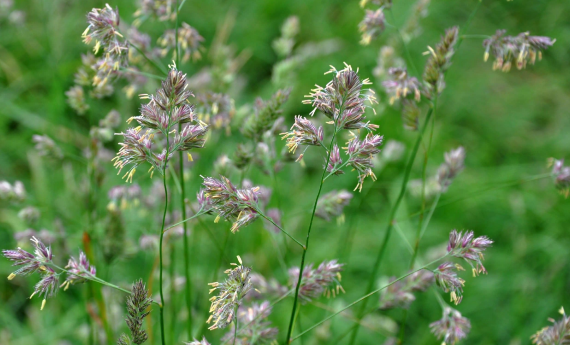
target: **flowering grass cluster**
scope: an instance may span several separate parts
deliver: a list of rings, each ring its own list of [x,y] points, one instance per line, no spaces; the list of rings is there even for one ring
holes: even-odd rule
[[[251,280],[250,276],[251,268],[243,266],[242,259],[238,256],[239,265],[232,263],[237,267],[224,271],[228,276],[224,282],[215,282],[207,284],[213,287],[210,290],[210,294],[218,289],[218,295],[211,298],[210,316],[207,321],[208,324],[213,323],[209,328],[210,330],[226,328],[232,322],[236,316],[237,311],[243,299],[252,288]]]
[[[237,51],[228,40],[236,16],[230,12],[211,39],[207,29],[203,37],[195,27],[179,19],[185,0],[139,0],[132,24],[121,22],[118,9],[108,4],[87,13],[87,29],[82,34],[84,43],[94,45],[93,52],[82,55],[73,86],[65,93],[69,106],[79,114],[90,114],[81,120],[87,127],[85,135],[69,135],[71,126],[59,126],[51,133],[32,136],[33,149],[29,156],[33,182],[42,181],[44,160],[46,164],[61,164],[69,193],[52,199],[42,190],[27,200],[23,182],[0,181],[0,216],[15,228],[14,240],[24,248],[29,237],[33,245],[33,253],[20,248],[1,252],[18,268],[7,277],[39,275],[31,296],[42,296],[41,310],[60,288],[90,282],[85,292],[90,342],[120,345],[156,343],[150,307],[154,302],[163,345],[203,338],[185,344],[210,345],[203,333],[222,344],[277,344],[277,336],[283,333],[285,345],[316,329],[320,343],[344,342],[340,333],[348,335],[347,345],[357,345],[360,325],[371,314],[391,309],[406,309],[435,283],[441,290],[434,289],[444,317],[428,326],[444,344],[453,345],[467,337],[471,322],[458,311],[448,306],[439,294],[448,293],[456,306],[464,299],[463,266],[452,261],[462,258],[471,268],[474,277],[486,272],[483,253],[494,243],[486,236],[475,237],[473,231],[450,231],[446,253],[430,250],[423,254],[422,237],[445,194],[465,166],[466,149],[462,146],[447,152],[436,174],[427,174],[434,158],[430,156],[437,127],[438,97],[446,88],[445,75],[463,38],[477,38],[463,33],[457,26],[447,29],[436,46],[429,47],[424,72],[419,74],[407,44],[421,32],[420,21],[426,16],[429,0],[418,0],[403,28],[392,22],[392,0],[362,0],[364,19],[358,25],[364,46],[375,44],[374,39],[384,36],[374,74],[382,91],[380,105],[371,81],[346,62],[341,70],[331,66],[325,86],[316,85],[301,103],[311,107],[305,116],[288,113],[296,91],[306,87],[297,84],[297,73],[309,59],[323,58],[343,47],[337,41],[307,42],[300,36],[301,24],[298,16],[289,16],[271,43],[277,58],[266,98],[257,97],[254,102],[239,104],[248,94],[240,94],[245,82],[252,79],[237,74],[250,58],[250,51]],[[557,40],[527,33],[506,37],[504,29],[482,41],[486,60],[492,55],[493,68],[508,71],[514,63],[519,70],[535,63]],[[355,267],[368,279],[367,290],[352,302],[341,301],[325,307],[317,300],[344,292],[340,275],[350,263],[348,255],[353,244],[364,240],[359,236],[363,226],[357,216],[386,218],[386,228],[365,229],[379,234],[366,239],[366,250],[374,249],[377,260],[372,264]],[[204,298],[209,267],[212,280],[228,260],[228,252],[272,246],[265,261],[255,266],[259,274],[244,266],[241,257],[225,273],[225,280],[209,284],[210,303]],[[397,230],[412,257],[402,274],[380,279],[378,273],[386,264],[392,230]],[[146,256],[155,255],[146,284],[140,278],[127,290],[100,277],[117,277],[114,267],[131,259],[138,265],[149,261]],[[338,259],[319,258],[321,265],[306,264],[312,231],[331,238],[335,225],[329,222],[337,218],[336,227],[345,233],[338,237],[338,256],[327,247],[320,252]],[[531,337],[535,345],[564,344],[570,338],[570,321],[562,309],[563,318]],[[144,102],[135,113],[127,105],[103,114],[93,99],[111,96],[120,84],[128,99],[137,93]],[[368,118],[367,110],[389,117],[388,105],[400,111],[406,132],[403,139],[393,140],[389,127],[379,135],[377,120]],[[570,169],[562,160],[551,159],[552,171],[545,175],[566,198],[570,194]],[[105,173],[112,170],[110,160],[126,182],[133,182],[136,170],[148,163],[151,179],[158,170],[162,181],[118,186]],[[108,288],[127,294],[125,319],[128,330],[117,339],[116,327],[109,322],[123,318],[111,302],[118,300],[109,294]],[[388,344],[405,344],[409,326],[406,311],[398,324],[401,333],[381,322]],[[68,253],[71,239],[80,238],[83,246],[78,257],[69,257],[65,267],[58,266],[50,242],[58,253]],[[203,222],[199,216],[216,214],[214,224],[222,219],[231,223],[231,233],[235,234],[248,225],[252,232],[233,235],[216,231],[222,226]],[[287,332],[280,332],[282,315],[272,315],[275,304],[292,301]],[[306,328],[306,317],[317,313],[300,313],[300,308],[332,308],[327,317]],[[342,315],[355,324],[346,333],[340,324],[329,328],[321,326],[335,316]],[[343,189],[346,170],[355,171],[357,195]],[[162,31],[154,37],[142,31],[151,20],[162,22]],[[184,65],[204,58],[189,77],[182,70]],[[207,138],[217,153],[190,154],[204,147]],[[84,157],[72,156],[67,140],[83,149]],[[56,213],[53,231],[41,228],[48,222],[43,217]],[[77,205],[61,211],[60,199],[78,200]],[[306,169],[309,184],[287,164]],[[404,223],[416,228],[415,242],[410,242]],[[312,205],[304,202],[313,184],[316,194]],[[77,164],[85,164],[85,175],[75,180]],[[385,178],[385,169],[399,175],[395,183]],[[114,158],[111,150],[116,136],[122,138]],[[12,10],[12,2],[0,0],[0,10]],[[410,181],[418,175],[418,156],[422,157],[421,180]],[[280,174],[289,174],[294,183],[288,186]],[[363,188],[367,178],[383,182]],[[248,253],[248,261],[260,258],[260,252]],[[407,201],[416,185],[418,200]],[[291,267],[290,260],[300,255],[300,265]],[[199,241],[210,240],[217,253]],[[378,298],[376,307],[367,308],[367,302]],[[344,229],[345,213],[352,218]],[[359,303],[359,312],[346,312]],[[403,265],[393,260],[391,270]],[[207,333],[222,328],[226,334]],[[152,212],[163,205],[162,215]],[[280,234],[294,241],[286,244]],[[272,275],[278,263],[281,273]],[[186,196],[197,191],[195,200]],[[7,337],[0,331],[0,343]],[[377,322],[369,330],[377,331]]]

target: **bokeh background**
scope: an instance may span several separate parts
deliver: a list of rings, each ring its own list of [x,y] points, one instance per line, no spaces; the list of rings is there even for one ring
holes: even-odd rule
[[[488,275],[473,278],[466,274],[465,297],[457,309],[472,322],[472,330],[464,344],[528,344],[532,333],[549,324],[547,317],[557,317],[560,306],[570,307],[569,231],[570,201],[557,193],[550,178],[533,178],[548,172],[547,157],[569,158],[570,138],[570,71],[567,64],[570,51],[570,3],[562,0],[524,1],[485,0],[473,20],[468,34],[489,35],[502,28],[513,35],[524,32],[556,38],[556,42],[534,66],[505,73],[492,70],[492,62],[484,63],[481,38],[465,38],[446,77],[447,86],[439,102],[426,173],[433,177],[446,151],[461,145],[467,150],[466,167],[440,201],[421,245],[420,260],[425,261],[446,243],[450,229],[471,229],[496,241],[485,257]],[[346,293],[336,298],[302,306],[298,329],[305,329],[335,310],[363,295],[372,265],[382,238],[388,211],[397,194],[407,156],[417,134],[403,129],[398,108],[392,108],[373,73],[381,46],[396,39],[394,25],[401,27],[412,13],[415,1],[395,0],[385,33],[366,47],[359,44],[358,25],[364,14],[357,1],[330,0],[249,1],[187,1],[180,18],[197,29],[204,38],[208,49],[221,25],[236,20],[226,41],[238,53],[249,56],[229,90],[238,112],[229,136],[223,130],[215,133],[189,169],[186,184],[191,200],[200,186],[200,175],[213,175],[215,161],[224,153],[231,158],[237,143],[246,141],[239,132],[239,114],[247,114],[256,97],[269,98],[278,88],[271,80],[273,67],[279,60],[272,46],[286,17],[296,15],[301,23],[295,46],[334,39],[334,52],[306,60],[292,72],[287,86],[293,88],[283,114],[288,125],[296,114],[307,115],[311,109],[300,102],[315,84],[325,85],[330,77],[322,75],[332,65],[341,67],[344,61],[359,69],[361,77],[371,77],[380,99],[376,115],[368,114],[386,140],[397,140],[405,145],[404,157],[375,170],[378,182],[366,181],[362,194],[357,192],[344,211],[345,222],[316,220],[307,261],[312,262],[334,259],[346,264],[342,282]],[[15,2],[14,9],[24,12],[21,19],[2,14],[0,29],[0,180],[24,182],[28,195],[25,204],[38,207],[42,214],[34,229],[48,229],[57,235],[52,244],[57,261],[78,253],[87,219],[85,212],[86,161],[83,153],[90,127],[114,108],[125,119],[136,114],[140,100],[126,98],[119,85],[113,96],[91,101],[88,113],[80,117],[67,105],[64,93],[73,85],[73,75],[81,64],[81,55],[92,49],[81,42],[87,11],[104,5],[103,1],[28,0]],[[261,220],[231,236],[228,223],[213,224],[213,217],[206,216],[201,223],[192,223],[192,270],[196,313],[194,334],[216,343],[224,331],[199,333],[207,303],[207,282],[222,279],[222,270],[215,271],[219,261],[224,269],[238,253],[257,272],[286,284],[288,278],[280,267],[273,241],[277,241],[288,266],[298,265],[301,252],[288,241],[265,230]],[[40,313],[40,299],[29,299],[36,278],[17,278],[11,281],[0,279],[0,344],[86,344],[90,320],[86,313],[86,286],[75,287],[50,300]],[[296,238],[304,238],[320,174],[322,157],[310,149],[303,165],[287,164],[274,181],[253,167],[245,176],[258,184],[274,187],[271,205],[283,209],[285,225]],[[157,252],[138,250],[140,236],[158,230],[160,206],[146,207],[143,203],[124,212],[125,249],[111,265],[97,265],[100,277],[125,287],[140,276],[147,281]],[[477,2],[432,0],[420,22],[421,32],[407,43],[414,66],[409,73],[420,76],[426,58],[422,53],[437,42],[447,27],[464,24]],[[407,193],[396,220],[402,233],[393,233],[380,273],[379,287],[390,276],[399,276],[407,270],[410,254],[404,240],[413,241],[420,201],[415,193]],[[431,290],[418,295],[408,312],[406,344],[439,344],[427,326],[441,317],[441,310]],[[358,344],[379,344],[396,331],[403,311],[375,311],[366,316]],[[349,314],[338,317],[304,337],[302,344],[347,344],[346,330],[352,325]],[[28,227],[17,215],[19,207],[0,205],[0,247],[17,247],[14,234]],[[105,235],[108,189],[123,183],[109,161],[97,202],[98,233]],[[58,161],[39,156],[31,141],[33,134],[49,134],[63,150],[66,158]],[[104,288],[115,335],[127,329],[123,321],[124,295]],[[187,316],[166,310],[172,344],[188,340],[183,325]],[[290,298],[275,307],[271,319],[283,338],[291,307]],[[353,189],[357,181],[353,172],[328,180],[323,190]],[[113,0],[110,5],[119,8],[123,23],[131,23],[137,3],[131,0]],[[151,186],[153,181],[141,170],[133,180],[142,186],[145,197],[161,197]],[[202,60],[178,66],[191,77],[210,64],[207,48]],[[155,39],[171,24],[147,21],[140,27]],[[173,240],[175,271],[182,273],[182,245]],[[413,179],[421,178],[422,148],[411,175]],[[8,260],[0,260],[0,276],[7,277],[12,270]],[[104,145],[114,153],[118,151],[118,139]],[[150,83],[144,92],[153,92],[157,84]],[[369,308],[378,304],[378,296],[373,296]],[[181,290],[172,297],[183,303]],[[158,327],[154,327],[154,343],[158,343]],[[226,248],[221,260],[218,248]],[[157,325],[157,313],[151,321]]]

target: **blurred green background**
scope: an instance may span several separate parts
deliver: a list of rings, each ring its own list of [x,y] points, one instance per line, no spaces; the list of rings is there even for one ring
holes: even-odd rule
[[[525,70],[506,73],[492,70],[492,62],[484,63],[480,38],[465,38],[446,77],[447,87],[439,100],[427,173],[434,176],[445,152],[461,145],[467,150],[466,167],[440,201],[421,245],[421,261],[446,243],[450,229],[471,229],[496,241],[485,257],[488,274],[474,279],[467,274],[463,301],[456,309],[471,320],[472,330],[464,344],[528,344],[530,335],[548,324],[560,306],[568,307],[570,283],[569,242],[570,201],[557,193],[550,178],[527,181],[546,172],[547,157],[569,158],[570,138],[570,70],[567,63],[570,52],[570,1],[484,1],[470,26],[469,35],[491,35],[502,27],[512,36],[524,31],[557,39],[556,44],[545,52],[543,60]],[[16,1],[14,7],[26,15],[19,25],[4,17],[0,22],[0,180],[23,181],[29,196],[25,204],[38,207],[43,215],[34,228],[51,230],[60,235],[53,244],[56,259],[63,263],[68,254],[77,255],[85,225],[86,161],[82,154],[91,126],[115,108],[125,120],[136,114],[140,100],[126,98],[118,85],[112,97],[89,101],[91,110],[80,117],[67,105],[64,92],[70,88],[82,54],[90,50],[79,37],[86,26],[85,15],[91,8],[105,5],[100,1]],[[291,95],[283,111],[288,126],[296,114],[307,116],[312,108],[300,102],[315,84],[324,85],[331,77],[322,75],[332,65],[341,68],[343,61],[360,68],[360,77],[371,77],[380,99],[377,115],[367,114],[387,140],[404,142],[407,156],[417,133],[403,130],[399,111],[389,106],[379,82],[373,75],[380,47],[397,36],[392,26],[368,46],[361,46],[358,25],[364,14],[357,1],[292,0],[288,1],[186,1],[180,16],[203,35],[206,49],[212,43],[217,27],[233,14],[236,22],[227,41],[238,52],[246,50],[252,54],[239,73],[243,88],[229,91],[240,114],[259,96],[267,100],[277,89],[271,82],[272,67],[279,60],[270,43],[280,35],[280,28],[287,16],[298,15],[301,25],[296,45],[338,38],[339,51],[307,61],[294,71]],[[301,307],[298,329],[304,330],[327,315],[323,307],[335,310],[363,295],[383,233],[391,203],[396,197],[403,174],[405,158],[376,170],[377,182],[366,181],[362,194],[355,192],[342,224],[316,219],[307,261],[317,263],[334,258],[346,264],[342,282],[347,294]],[[228,238],[229,226],[206,215],[202,223],[192,223],[192,272],[196,312],[194,336],[205,336],[215,345],[224,331],[197,333],[206,314],[208,282],[222,279],[222,269],[215,271],[220,257],[218,249],[228,240],[221,267],[225,269],[238,253],[254,271],[285,284],[288,276],[280,269],[273,240],[278,241],[288,266],[298,265],[301,251],[282,237],[269,235],[260,220]],[[40,313],[40,299],[28,300],[37,277],[19,278],[9,281],[0,278],[0,344],[74,344],[87,343],[86,286],[74,287],[50,300]],[[249,169],[245,176],[258,184],[274,187],[270,206],[283,208],[285,226],[298,239],[304,238],[318,184],[322,158],[310,149],[304,160],[307,165],[289,164],[278,174],[276,184],[256,168]],[[125,211],[128,251],[107,267],[97,265],[99,276],[124,287],[140,277],[148,281],[156,251],[137,251],[139,235],[157,232],[161,205],[154,208],[142,206]],[[421,54],[436,43],[447,27],[465,24],[477,1],[430,1],[427,17],[420,19],[421,34],[409,42],[410,55],[421,74],[426,57]],[[393,234],[380,276],[400,276],[406,271],[410,256],[402,236],[413,242],[421,201],[408,192],[396,219],[403,235]],[[236,143],[245,142],[235,121],[230,136],[219,130],[199,153],[186,184],[191,200],[200,186],[200,175],[213,176],[213,164],[222,153],[232,157]],[[441,310],[432,292],[420,293],[408,312],[405,344],[439,344],[427,326],[441,317]],[[402,310],[370,313],[360,333],[358,344],[381,344],[402,318]],[[303,344],[347,343],[346,331],[353,323],[344,316],[339,316],[305,337]],[[20,208],[4,205],[0,211],[0,242],[5,249],[17,247],[13,234],[27,227],[16,215]],[[109,161],[97,203],[99,219],[97,231],[104,234],[108,188],[123,183]],[[33,134],[48,134],[67,154],[62,162],[38,156],[31,140]],[[104,290],[115,335],[127,330],[123,321],[124,294]],[[172,343],[187,341],[184,317],[165,310]],[[401,27],[411,13],[415,1],[395,0],[388,23]],[[292,301],[288,299],[276,306],[270,320],[280,329],[279,341],[283,339]],[[356,184],[355,172],[328,179],[323,192],[343,188],[352,190]],[[123,22],[131,24],[137,3],[129,0],[117,0],[109,4],[119,8]],[[191,77],[209,63],[207,50],[202,60],[178,66]],[[146,21],[141,27],[155,39],[171,24]],[[134,176],[148,196],[152,182],[142,170]],[[182,273],[182,244],[174,242],[176,270]],[[421,178],[422,148],[412,172],[412,179]],[[0,262],[0,276],[8,276],[12,268],[4,258]],[[105,145],[112,153],[118,150],[117,140]],[[218,248],[206,234],[205,224],[214,235]],[[369,308],[377,304],[378,296],[373,296]],[[182,304],[183,292],[173,295]],[[142,92],[155,92],[152,84]],[[156,326],[154,343],[158,343]]]

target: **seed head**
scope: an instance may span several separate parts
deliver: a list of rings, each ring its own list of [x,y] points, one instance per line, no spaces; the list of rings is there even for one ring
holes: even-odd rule
[[[458,258],[463,258],[472,268],[474,277],[480,273],[487,273],[482,263],[483,257],[483,252],[494,242],[485,236],[474,238],[474,234],[473,231],[457,232],[457,230],[453,230],[450,234],[447,251],[451,255]]]
[[[76,261],[75,258],[71,257],[66,268],[68,270],[68,274],[67,278],[61,286],[64,287],[64,290],[67,290],[70,285],[78,284],[83,283],[91,277],[96,275],[96,268],[90,265],[84,252],[80,252],[79,261]]]
[[[441,320],[431,323],[430,326],[432,333],[439,339],[443,339],[443,344],[453,345],[460,340],[466,338],[470,330],[471,325],[468,319],[463,317],[460,312],[449,307],[444,307],[443,316]]]
[[[562,320],[556,321],[550,318],[549,319],[553,324],[552,326],[543,328],[531,337],[532,341],[532,344],[541,345],[546,345],[567,344],[570,340],[570,318],[566,315],[563,307],[561,307],[559,311],[562,316]]]
[[[181,26],[178,30],[178,45],[181,53],[183,53],[182,62],[186,62],[191,59],[194,61],[201,59],[201,51],[203,50],[202,43],[204,39],[195,28],[182,21]],[[172,59],[176,61],[176,31],[172,29],[170,30],[166,30],[162,36],[158,40],[159,45],[163,47],[161,53],[163,57],[167,55],[169,51],[173,51]]]
[[[309,119],[297,115],[295,118],[295,122],[288,133],[281,133],[283,139],[287,138],[287,142],[286,146],[288,147],[290,153],[294,153],[299,145],[303,145],[324,146],[322,142],[323,140],[323,130],[322,126],[316,127]],[[298,161],[304,156],[300,155]]]
[[[269,101],[264,101],[259,98],[256,101],[254,108],[254,114],[250,115],[245,121],[242,128],[242,132],[248,137],[253,138],[260,138],[266,131],[270,130],[283,111],[281,108],[288,99],[290,92],[289,88],[282,90],[278,90]]]
[[[408,309],[410,305],[415,299],[413,292],[425,291],[428,287],[432,285],[434,281],[434,275],[432,272],[421,270],[391,285],[384,289],[380,299],[380,309],[384,309],[401,308]],[[396,277],[390,278],[390,282],[394,281]]]
[[[224,282],[217,282],[207,284],[213,287],[210,290],[210,294],[218,289],[218,295],[211,298],[210,316],[206,323],[210,324],[213,320],[213,324],[208,328],[211,330],[218,329],[222,329],[226,327],[234,320],[237,309],[241,304],[243,299],[250,290],[252,286],[250,276],[251,268],[243,266],[241,258],[238,256],[239,265],[233,263],[232,265],[237,266],[233,269],[229,269],[225,271],[228,276]]]
[[[381,35],[385,28],[385,16],[382,8],[380,8],[375,11],[367,10],[364,18],[359,25],[359,29],[362,33],[362,39],[360,43],[364,45],[368,45],[371,41]]]
[[[61,149],[59,148],[51,138],[46,135],[33,135],[32,141],[35,145],[35,148],[40,156],[45,156],[57,159],[61,159],[63,156]]]
[[[387,71],[391,79],[385,80],[382,84],[386,92],[390,97],[390,104],[394,104],[395,100],[406,99],[412,99],[419,103],[421,95],[419,82],[417,78],[408,76],[407,70],[404,68],[391,68]]]
[[[299,297],[303,303],[307,303],[314,299],[319,297],[324,294],[335,297],[340,291],[345,292],[340,283],[342,267],[344,264],[338,264],[336,260],[322,262],[317,269],[312,269],[313,265],[309,264],[304,268],[301,280],[301,285],[299,289]],[[295,288],[299,278],[299,267],[294,267],[289,270],[289,276],[292,287]]]
[[[445,153],[444,158],[444,163],[440,167],[438,171],[437,178],[440,188],[440,190],[442,193],[446,192],[449,186],[458,173],[462,171],[464,167],[465,154],[465,150],[462,146],[456,149],[449,152]]]
[[[435,46],[435,49],[428,47],[429,51],[425,53],[429,56],[424,70],[423,79],[425,87],[424,94],[431,99],[441,93],[445,87],[444,74],[451,64],[451,59],[455,51],[454,49],[457,42],[459,29],[457,27],[453,27],[446,30],[445,34],[441,41]]]
[[[28,224],[29,225],[31,225],[37,222],[40,217],[40,210],[35,207],[29,206],[24,208],[18,212],[18,217]]]
[[[557,41],[548,37],[540,36],[532,36],[527,32],[523,32],[516,36],[505,36],[506,30],[497,30],[496,34],[482,42],[485,49],[484,60],[487,61],[490,52],[495,59],[493,66],[493,70],[501,70],[508,73],[514,63],[519,70],[526,68],[527,63],[534,64],[537,58],[540,60],[542,59],[542,52],[554,44]]]
[[[150,312],[149,308],[153,300],[149,296],[148,292],[142,280],[138,280],[133,284],[131,292],[126,301],[127,309],[127,315],[126,322],[132,336],[132,340],[127,335],[122,334],[118,344],[121,345],[126,345],[135,344],[139,345],[145,342],[148,338],[147,332],[143,330],[143,320]]]
[[[317,204],[317,209],[315,215],[329,222],[333,217],[341,217],[343,212],[344,207],[348,205],[353,196],[351,193],[345,190],[333,190],[320,198]]]
[[[324,88],[317,85],[302,103],[307,104],[311,104],[314,108],[310,115],[312,116],[318,109],[335,122],[336,128],[353,129],[359,129],[364,128],[371,131],[378,128],[378,126],[365,122],[366,117],[364,115],[366,108],[377,102],[372,90],[363,90],[362,86],[371,84],[369,78],[361,81],[358,75],[358,70],[354,71],[350,65],[345,64],[345,68],[339,71],[335,67],[331,66],[331,70],[324,74],[333,73],[334,75],[333,80],[328,83]],[[371,105],[364,105],[367,101]]]
[[[209,177],[203,177],[205,190],[204,196],[211,200],[212,207],[218,212],[218,216],[216,222],[222,217],[233,222],[231,231],[235,233],[240,228],[247,225],[255,220],[258,215],[257,209],[258,205],[258,197],[260,193],[260,188],[256,187],[244,189],[237,189],[225,176],[220,176],[220,180]]]
[[[327,172],[332,173],[336,175],[344,174],[344,172],[340,167],[342,164],[342,160],[340,156],[340,152],[338,147],[337,144],[334,144],[331,152],[328,164],[326,168]],[[325,159],[325,165],[326,163],[326,157]]]
[[[380,152],[379,146],[383,143],[383,136],[369,133],[363,141],[355,137],[348,142],[346,147],[344,147],[349,158],[347,164],[353,167],[358,173],[358,182],[355,189],[361,191],[365,178],[369,176],[375,181],[376,177],[372,170],[373,166],[372,160],[374,156]]]
[[[271,313],[272,309],[268,301],[264,301],[262,304],[255,303],[247,309],[242,307],[238,312],[239,327],[237,331],[237,336],[235,340],[235,344],[242,345],[247,345],[255,343],[262,344],[270,344],[274,343],[278,333],[278,329],[274,327],[270,327],[271,322],[266,320]],[[235,324],[232,324],[232,329],[230,329],[222,339],[223,342],[234,343],[234,330]]]
[[[440,286],[446,293],[451,291],[451,301],[457,305],[462,301],[463,295],[462,297],[463,288],[465,281],[457,276],[457,270],[464,270],[460,265],[456,264],[455,265],[449,262],[445,262],[439,266],[435,271],[434,269],[435,280],[438,286]]]
[[[80,115],[84,114],[89,108],[89,106],[85,100],[85,96],[83,88],[79,85],[75,85],[65,92],[69,106],[73,109]]]

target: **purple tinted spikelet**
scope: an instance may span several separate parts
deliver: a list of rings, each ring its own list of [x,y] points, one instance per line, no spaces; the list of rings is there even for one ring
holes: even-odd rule
[[[472,268],[474,277],[480,273],[487,273],[482,263],[483,257],[483,252],[494,242],[485,236],[474,238],[474,231],[457,232],[457,230],[453,230],[450,234],[447,250],[449,254],[455,257],[464,259]]]
[[[303,273],[299,290],[299,298],[303,303],[307,303],[314,299],[326,293],[328,298],[332,293],[333,297],[341,291],[345,292],[340,283],[342,267],[345,264],[340,264],[335,260],[322,262],[315,270],[312,264],[305,266]],[[294,267],[289,270],[289,275],[290,281],[294,289],[298,281],[299,273],[299,267]]]
[[[383,136],[369,133],[364,140],[360,140],[356,137],[352,139],[347,143],[347,147],[344,147],[349,158],[347,164],[354,168],[358,173],[358,183],[354,190],[362,191],[363,183],[366,177],[370,176],[373,181],[375,181],[376,177],[372,170],[373,166],[372,160],[374,156],[380,152],[379,146],[383,143]]]
[[[434,270],[435,280],[438,286],[440,286],[444,292],[451,292],[450,297],[452,302],[454,302],[457,306],[462,300],[463,286],[465,281],[457,276],[457,270],[464,270],[460,265],[451,263],[449,262],[445,262],[439,266]]]
[[[228,276],[224,282],[220,282],[208,283],[212,288],[209,292],[210,294],[218,289],[218,295],[211,298],[211,306],[209,310],[211,314],[206,323],[210,324],[213,320],[213,324],[208,328],[211,330],[218,329],[222,329],[228,326],[234,319],[236,310],[241,304],[243,299],[252,288],[250,274],[251,268],[243,266],[242,259],[238,256],[239,265],[232,263],[236,268],[224,271]]]
[[[53,257],[52,252],[50,247],[45,245],[35,237],[31,237],[31,241],[33,242],[35,249],[33,254],[19,248],[16,250],[3,250],[3,255],[8,259],[14,262],[13,266],[24,266],[9,275],[8,279],[11,280],[18,275],[28,275],[37,272],[41,275],[41,279],[35,286],[33,294],[30,296],[30,300],[34,295],[43,295],[41,310],[44,308],[47,298],[55,296],[59,288],[59,276],[49,265]]]
[[[60,287],[64,287],[64,291],[68,289],[70,285],[82,283],[88,280],[90,276],[96,276],[96,268],[90,265],[84,252],[80,252],[79,261],[76,261],[75,258],[71,257],[66,268],[68,272],[68,276],[64,282]]]
[[[377,102],[371,89],[365,90],[361,88],[372,83],[367,79],[361,81],[358,75],[358,71],[354,71],[350,65],[345,64],[345,69],[339,70],[332,66],[330,70],[324,74],[333,73],[334,75],[333,80],[328,83],[324,88],[317,85],[302,103],[314,106],[311,116],[318,110],[322,112],[329,118],[330,118],[338,129],[359,129],[364,128],[368,130],[374,130],[379,126],[365,122],[366,118],[364,115],[366,108]],[[371,105],[365,105],[366,101]]]
[[[374,39],[381,35],[385,28],[385,16],[382,8],[380,8],[375,11],[370,10],[366,10],[365,16],[363,20],[359,23],[359,29],[362,34],[362,38],[360,43],[363,45],[368,45]]]
[[[340,151],[337,145],[338,144],[334,144],[332,150],[327,167],[326,168],[327,172],[337,175],[344,174],[344,171],[341,170],[342,160],[340,156]],[[325,165],[326,163],[326,158],[325,160]]]
[[[260,304],[255,303],[247,309],[242,307],[238,312],[238,318],[240,327],[238,327],[237,334],[234,340],[235,328],[234,330],[235,324],[222,339],[224,343],[240,345],[259,344],[272,344],[274,343],[278,333],[278,328],[270,327],[271,322],[267,320],[272,310],[270,303],[265,301]]]
[[[453,345],[462,339],[466,338],[471,328],[471,325],[468,319],[463,317],[459,311],[445,306],[443,313],[443,318],[430,324],[431,331],[438,339],[442,339],[444,344]]]
[[[542,329],[536,333],[532,337],[531,335],[532,344],[541,345],[555,345],[560,344],[562,345],[570,343],[570,318],[566,315],[563,306],[559,311],[563,318],[558,321],[550,318],[549,319],[554,325]]]
[[[290,152],[294,154],[299,145],[303,145],[324,146],[323,142],[323,126],[316,127],[310,120],[301,116],[295,116],[295,121],[289,132],[281,133],[283,139],[287,138],[287,147]],[[301,154],[298,160],[302,158]]]
[[[260,188],[256,187],[243,189],[238,189],[232,184],[230,180],[221,175],[220,180],[209,177],[203,177],[205,190],[204,196],[211,201],[212,208],[219,212],[215,222],[218,222],[221,217],[234,222],[230,231],[235,232],[254,221],[258,216],[257,208],[258,206],[258,197],[260,193]]]
[[[425,97],[432,99],[442,92],[445,87],[444,74],[451,64],[451,59],[455,51],[454,51],[458,38],[459,27],[453,27],[446,30],[445,34],[435,48],[428,47],[429,51],[425,53],[429,56],[423,74],[424,90]]]
[[[485,49],[484,60],[487,61],[490,54],[495,58],[493,65],[493,70],[500,70],[504,72],[509,72],[513,64],[520,70],[526,68],[527,63],[534,64],[537,58],[540,60],[542,59],[542,52],[554,44],[557,40],[542,36],[532,36],[527,32],[523,32],[516,36],[505,36],[506,30],[497,30],[495,34],[490,38],[483,40],[483,46]]]
[[[120,21],[118,9],[113,10],[107,3],[103,9],[93,8],[87,15],[88,28],[82,34],[85,43],[89,45],[94,39],[95,43],[94,51],[96,55],[101,47],[104,49],[103,56],[95,62],[93,69],[97,72],[93,79],[93,85],[99,88],[107,87],[109,78],[113,75],[118,75],[118,69],[127,65],[128,47],[128,43],[124,40],[122,35],[118,30]]]
[[[549,163],[552,167],[552,174],[554,178],[554,183],[557,190],[563,195],[567,198],[570,194],[570,167],[564,165],[564,159],[557,160],[553,158],[549,158]]]
[[[140,115],[129,118],[128,122],[137,121],[139,126],[118,134],[123,136],[124,140],[121,144],[121,148],[113,160],[116,168],[120,171],[127,165],[132,165],[124,176],[127,181],[131,181],[137,167],[147,161],[151,166],[150,171],[158,170],[161,174],[175,151],[185,151],[195,148],[202,148],[205,142],[205,137],[208,126],[195,118],[193,106],[188,103],[189,97],[194,95],[188,88],[187,76],[172,66],[165,80],[161,82],[161,87],[152,95],[145,94],[141,95],[141,99],[149,99],[148,103],[141,106]],[[153,147],[155,134],[166,136],[175,132],[174,139],[169,141],[169,146],[160,153],[153,152]],[[146,132],[141,134],[142,128],[146,128]],[[188,153],[188,159],[192,160],[192,156]],[[177,131],[180,125],[181,130]]]
[[[394,104],[395,101],[402,99],[408,99],[410,98],[419,103],[421,97],[420,84],[417,78],[408,76],[407,70],[404,68],[390,68],[388,72],[390,79],[386,80],[382,84],[386,92],[390,97],[390,104]]]
[[[423,270],[412,274],[404,279],[390,285],[384,290],[380,298],[380,309],[385,309],[401,308],[408,309],[410,305],[415,299],[413,292],[419,292],[424,291],[434,283],[434,275],[432,272]],[[390,278],[390,282],[394,281],[396,277]]]
[[[437,181],[440,187],[440,192],[445,193],[449,186],[458,173],[464,169],[465,151],[464,147],[460,147],[444,154],[444,163],[439,167],[437,175]]]
[[[345,190],[333,190],[320,198],[317,204],[317,209],[315,215],[329,222],[333,217],[338,217],[342,216],[343,210],[350,202],[353,196],[351,193]]]

